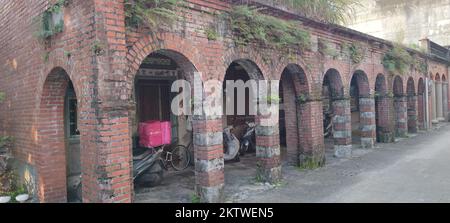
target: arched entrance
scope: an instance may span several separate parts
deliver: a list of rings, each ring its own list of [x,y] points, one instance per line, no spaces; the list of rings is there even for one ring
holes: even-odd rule
[[[417,98],[415,90],[415,85],[414,80],[412,77],[408,78],[407,87],[407,102],[408,112],[407,110],[408,116],[408,132],[411,133],[417,133]]]
[[[403,86],[403,81],[401,77],[400,76],[396,76],[394,77],[393,88],[394,101],[395,117],[395,129],[396,137],[406,137],[408,129],[407,122],[407,100],[404,93]]]
[[[309,148],[302,148],[300,140],[304,134],[304,126],[309,126],[305,123],[302,123],[303,120],[302,115],[302,107],[309,99],[309,87],[307,78],[302,68],[295,64],[289,64],[284,70],[281,76],[280,85],[280,122],[280,144],[282,148],[282,159],[294,165],[299,165],[299,155],[308,151],[301,151]]]
[[[384,143],[394,142],[394,137],[390,125],[389,126],[390,118],[389,112],[390,110],[390,98],[388,94],[386,79],[383,74],[378,74],[376,79],[375,88],[375,100],[376,122],[377,142]]]
[[[162,49],[150,53],[142,62],[137,72],[134,77],[134,88],[133,97],[136,106],[131,117],[131,124],[133,152],[133,156],[137,157],[149,150],[148,146],[141,140],[141,136],[139,132],[139,126],[143,123],[157,121],[170,123],[171,131],[171,145],[165,148],[169,151],[179,145],[183,145],[188,147],[191,159],[191,164],[186,170],[178,171],[168,164],[168,170],[163,173],[164,178],[161,184],[153,185],[151,178],[147,179],[139,180],[134,184],[135,196],[134,201],[139,202],[188,202],[196,187],[195,169],[194,167],[197,163],[197,155],[194,148],[194,128],[192,99],[194,94],[194,75],[197,70],[187,57],[178,52],[172,50]],[[184,92],[182,91],[190,91],[190,97],[186,99],[184,97],[179,101],[175,99]],[[172,109],[172,105],[177,102],[175,106],[182,110],[186,109],[187,113],[177,114],[178,111]],[[177,81],[186,80],[187,86],[183,84],[174,85]]]
[[[324,130],[325,145],[327,149],[334,149],[334,155],[337,157],[346,157],[351,156],[352,139],[351,138],[351,123],[350,100],[344,96],[344,89],[340,75],[338,71],[334,69],[331,69],[326,72],[323,80],[322,89],[323,108]]]
[[[360,145],[364,148],[372,148],[374,144],[376,126],[375,121],[374,100],[370,96],[370,89],[368,79],[366,74],[362,71],[356,71],[353,76],[350,84],[351,110],[352,140],[353,144]]]
[[[61,68],[55,68],[50,72],[45,81],[41,96],[38,127],[38,145],[40,145],[37,165],[39,177],[38,190],[38,195],[41,202],[81,202],[82,198],[81,193],[82,187],[80,183],[82,170],[80,158],[80,133],[78,129],[78,105],[77,97],[74,86],[65,70]]]
[[[437,121],[444,121],[443,108],[443,90],[442,85],[441,78],[439,74],[436,74],[435,79],[435,91],[436,97],[435,95],[436,103],[436,113]]]
[[[448,93],[449,95],[448,88],[448,81],[445,75],[442,75],[442,82],[443,106],[443,115],[445,120],[448,121],[449,121],[449,108]]]

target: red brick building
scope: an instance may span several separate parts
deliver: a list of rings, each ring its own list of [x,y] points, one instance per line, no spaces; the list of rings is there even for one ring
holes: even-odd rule
[[[391,75],[382,64],[383,56],[393,47],[392,43],[335,25],[321,23],[298,16],[287,9],[269,4],[264,1],[244,1],[277,18],[299,20],[311,36],[311,49],[289,56],[277,51],[251,47],[237,47],[233,43],[230,31],[217,15],[227,12],[242,1],[203,0],[186,0],[186,4],[180,12],[183,18],[169,31],[156,31],[145,28],[131,29],[125,25],[124,0],[71,0],[61,6],[62,13],[57,13],[64,22],[61,29],[44,43],[36,37],[36,19],[57,2],[46,0],[23,1],[6,0],[0,3],[0,91],[6,92],[6,101],[0,105],[0,133],[15,137],[14,152],[21,178],[30,185],[40,202],[67,202],[67,182],[71,174],[82,173],[83,202],[133,202],[132,161],[132,145],[137,123],[145,119],[169,119],[178,124],[173,133],[181,138],[185,120],[170,115],[166,101],[170,101],[170,82],[182,78],[190,80],[194,71],[202,73],[204,80],[245,79],[281,80],[282,89],[285,141],[288,159],[297,164],[311,162],[323,165],[325,144],[323,125],[324,107],[333,110],[334,133],[331,140],[336,156],[349,156],[355,137],[363,147],[370,148],[377,142],[391,141],[394,136],[401,137],[408,133],[429,127],[433,122],[448,120],[449,96],[448,86],[449,58],[448,50],[424,39],[425,53],[408,49],[416,60],[426,64],[426,70],[411,66],[406,75]],[[197,116],[193,120],[196,190],[204,202],[221,202],[224,183],[224,171],[222,130],[230,118]],[[280,126],[259,126],[257,132],[257,173],[263,181],[275,182],[281,178]],[[357,43],[365,48],[362,60],[357,63],[344,53],[342,45]],[[319,44],[324,39],[339,53],[333,56],[321,53]],[[210,41],[203,30],[212,23],[217,26],[219,37]],[[142,101],[155,102],[150,107]]]

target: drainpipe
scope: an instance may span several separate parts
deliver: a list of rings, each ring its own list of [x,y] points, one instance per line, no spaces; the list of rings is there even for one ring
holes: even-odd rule
[[[430,120],[429,103],[429,81],[428,77],[425,77],[425,95],[424,93],[425,99],[425,110],[426,124],[425,126],[428,131],[430,128],[429,123],[430,125]]]

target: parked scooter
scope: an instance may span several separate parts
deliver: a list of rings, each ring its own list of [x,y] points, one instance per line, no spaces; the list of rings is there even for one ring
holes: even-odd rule
[[[141,185],[147,187],[154,187],[160,185],[163,179],[164,167],[164,163],[161,157],[161,153],[163,152],[164,148],[155,148],[150,149],[146,148],[142,154],[136,155],[133,158],[133,179],[136,184]]]
[[[249,152],[257,151],[256,150],[256,124],[253,122],[247,122],[247,127],[246,131],[241,140],[240,149],[240,154],[243,155]]]
[[[240,161],[239,154],[239,149],[240,145],[239,141],[235,135],[231,133],[232,126],[229,127],[225,128],[223,133],[224,145],[224,160],[227,161],[234,161],[238,162]]]

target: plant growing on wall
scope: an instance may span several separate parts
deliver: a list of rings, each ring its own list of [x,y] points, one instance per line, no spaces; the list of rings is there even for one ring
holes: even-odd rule
[[[58,0],[55,4],[51,6],[35,19],[37,19],[38,28],[35,34],[38,38],[45,42],[46,41],[53,36],[64,31],[64,20],[62,12],[63,7],[67,6],[69,4],[69,0]]]
[[[330,41],[323,39],[319,38],[318,41],[318,49],[321,54],[325,56],[329,56],[333,58],[334,59],[336,59],[339,54],[336,48]]]
[[[4,195],[8,195],[10,191],[14,190],[15,184],[14,174],[13,173],[10,168],[9,162],[12,157],[10,149],[10,145],[12,141],[12,138],[7,136],[0,136],[0,196]],[[5,94],[1,92],[0,93],[0,103],[2,103],[5,98]]]
[[[184,0],[125,0],[125,21],[127,27],[132,27],[136,28],[142,25],[148,28],[155,28],[161,25],[170,25],[174,23],[179,17],[177,13],[177,8]]]
[[[260,13],[257,9],[250,8],[249,6],[244,5],[240,6],[235,6],[231,11],[228,18],[230,19],[231,28],[234,34],[233,38],[237,46],[245,46],[251,44],[256,44],[263,47],[272,48],[285,51],[290,49],[294,49],[302,51],[310,48],[310,34],[300,28],[300,24],[296,22],[283,20],[278,18]]]
[[[394,45],[394,47],[384,55],[382,62],[384,66],[390,73],[395,74],[399,74],[401,75],[406,74],[409,69],[413,63],[414,61],[413,57],[402,47],[398,45]]]
[[[349,57],[354,64],[358,64],[362,62],[364,60],[366,53],[367,49],[363,45],[359,43],[354,42],[350,44],[348,44],[346,43],[342,45],[343,50],[347,52]]]

